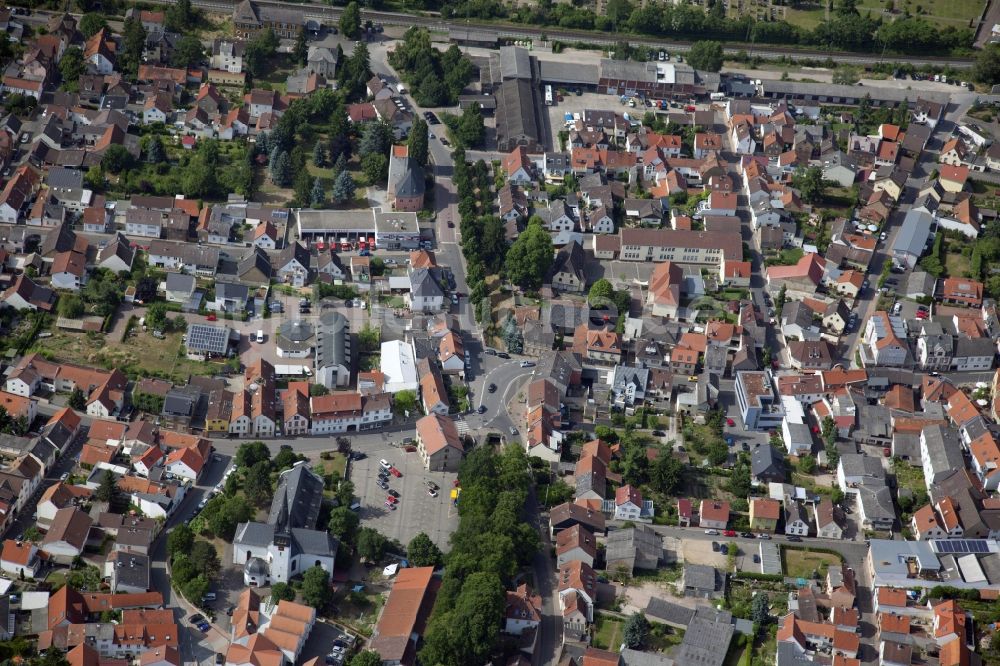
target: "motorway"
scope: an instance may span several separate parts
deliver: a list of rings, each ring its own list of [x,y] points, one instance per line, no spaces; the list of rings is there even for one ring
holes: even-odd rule
[[[545,36],[551,40],[571,43],[582,42],[605,46],[612,46],[621,39],[617,36],[610,38],[599,32],[579,30],[569,30],[555,26],[536,27],[502,22],[487,22],[464,19],[449,21],[441,17],[362,9],[362,19],[385,25],[407,27],[417,26],[442,33],[455,28],[479,31],[494,31],[498,38],[535,40]],[[817,49],[813,50],[761,45],[728,41],[724,49],[731,56],[743,51],[765,58],[790,58],[794,60],[828,59],[847,64],[870,65],[876,57],[872,54],[848,53]],[[256,4],[303,11],[304,18],[328,25],[339,19],[343,8],[314,3],[306,4],[276,0],[256,0]],[[916,66],[925,65],[951,66],[955,68],[972,67],[973,58],[921,56],[891,56],[894,61],[911,63]],[[630,44],[687,53],[693,42],[626,35]],[[236,3],[222,0],[192,0],[192,5],[210,12],[231,15]],[[176,0],[151,0],[156,4],[174,4]]]

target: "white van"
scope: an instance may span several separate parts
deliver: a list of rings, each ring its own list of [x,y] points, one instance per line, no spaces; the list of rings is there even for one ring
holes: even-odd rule
[[[264,341],[264,334],[262,330],[257,330],[255,337],[255,341],[258,343],[263,343]]]

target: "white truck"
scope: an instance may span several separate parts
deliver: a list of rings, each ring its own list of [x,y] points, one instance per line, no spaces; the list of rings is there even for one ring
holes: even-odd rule
[[[300,364],[277,364],[274,366],[276,375],[283,377],[312,377],[312,371],[309,366]]]

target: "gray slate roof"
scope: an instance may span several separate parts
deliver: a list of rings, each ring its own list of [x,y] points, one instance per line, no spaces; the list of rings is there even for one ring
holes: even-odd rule
[[[300,464],[282,473],[279,479],[278,488],[273,498],[268,520],[269,524],[278,524],[283,504],[287,506],[288,527],[315,529],[322,502],[324,486],[323,480],[304,464]]]

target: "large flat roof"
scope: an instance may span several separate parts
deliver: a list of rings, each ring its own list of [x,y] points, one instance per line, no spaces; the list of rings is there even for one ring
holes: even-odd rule
[[[377,226],[371,209],[353,210],[323,210],[301,209],[296,212],[299,234],[322,233],[343,233],[373,232]]]

